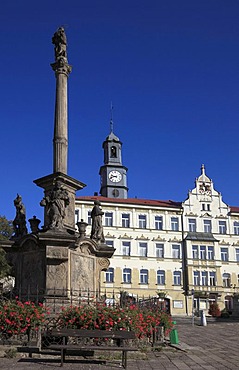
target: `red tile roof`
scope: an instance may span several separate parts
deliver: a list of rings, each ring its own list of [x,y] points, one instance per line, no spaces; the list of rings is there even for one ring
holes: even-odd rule
[[[181,202],[178,202],[170,200],[153,200],[145,199],[131,198],[123,199],[115,198],[111,198],[99,196],[83,196],[79,197],[76,197],[76,200],[83,201],[91,201],[98,200],[102,202],[128,204],[143,205],[150,206],[154,206],[174,208],[181,208],[182,204]]]
[[[182,202],[178,202],[170,200],[155,200],[147,199],[131,198],[123,199],[115,198],[111,198],[99,196],[79,196],[75,199],[81,201],[93,201],[98,200],[102,202],[112,203],[131,204],[139,205],[154,206],[173,208],[181,208],[182,206]],[[239,213],[239,206],[229,206],[232,213]]]

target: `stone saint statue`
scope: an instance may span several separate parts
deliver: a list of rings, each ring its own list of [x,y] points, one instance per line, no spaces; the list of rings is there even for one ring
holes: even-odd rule
[[[62,229],[63,227],[63,223],[66,213],[66,208],[69,204],[70,202],[68,193],[63,187],[59,181],[56,181],[54,187],[50,193],[45,197],[44,197],[40,203],[40,205],[46,207],[46,212],[49,219],[48,229]]]
[[[94,206],[91,213],[92,222],[91,239],[92,239],[99,243],[104,243],[105,241],[103,231],[102,221],[102,217],[104,214],[104,213],[101,208],[101,204],[97,199],[94,203]]]
[[[63,57],[63,58],[67,59],[67,50],[66,52],[67,42],[66,35],[63,27],[59,27],[57,31],[54,34],[52,38],[52,42],[55,46],[55,60],[57,61],[58,59]]]
[[[22,198],[18,193],[17,196],[15,200],[14,201],[14,205],[16,208],[16,215],[14,220],[13,221],[13,226],[16,238],[17,237],[21,237],[27,234],[26,219],[26,213],[24,204],[22,202]]]

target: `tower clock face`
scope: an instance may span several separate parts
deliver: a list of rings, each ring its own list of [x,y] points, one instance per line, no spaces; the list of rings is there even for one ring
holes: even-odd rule
[[[108,176],[110,181],[115,182],[113,183],[118,183],[122,178],[122,174],[118,171],[115,170],[111,171],[110,171]]]

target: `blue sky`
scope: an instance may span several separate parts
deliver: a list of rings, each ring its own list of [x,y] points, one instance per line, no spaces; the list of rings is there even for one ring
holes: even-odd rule
[[[110,129],[110,101],[114,106],[114,131],[123,143],[123,164],[128,167],[129,197],[180,201],[186,199],[188,190],[193,188],[195,177],[199,176],[201,164],[205,163],[207,175],[214,181],[215,188],[222,193],[224,201],[230,205],[239,205],[239,141],[239,2],[235,0],[126,0],[116,1],[98,0],[40,1],[12,0],[1,5],[0,21],[1,43],[0,73],[1,93],[0,115],[1,125],[0,147],[1,159],[1,213],[12,219],[16,216],[13,201],[17,193],[22,195],[29,219],[33,214],[43,220],[43,213],[39,203],[43,195],[42,189],[37,187],[32,180],[52,173],[52,149],[55,91],[55,77],[50,65],[54,60],[54,50],[51,39],[58,26],[65,25],[68,41],[68,59],[73,68],[69,81],[69,137],[68,174],[88,185],[77,195],[91,195],[100,188],[99,169],[103,162],[102,144]]]

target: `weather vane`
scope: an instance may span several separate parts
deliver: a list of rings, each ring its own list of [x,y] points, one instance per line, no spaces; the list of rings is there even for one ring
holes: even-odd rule
[[[113,105],[111,101],[110,112],[110,131],[113,132]]]

